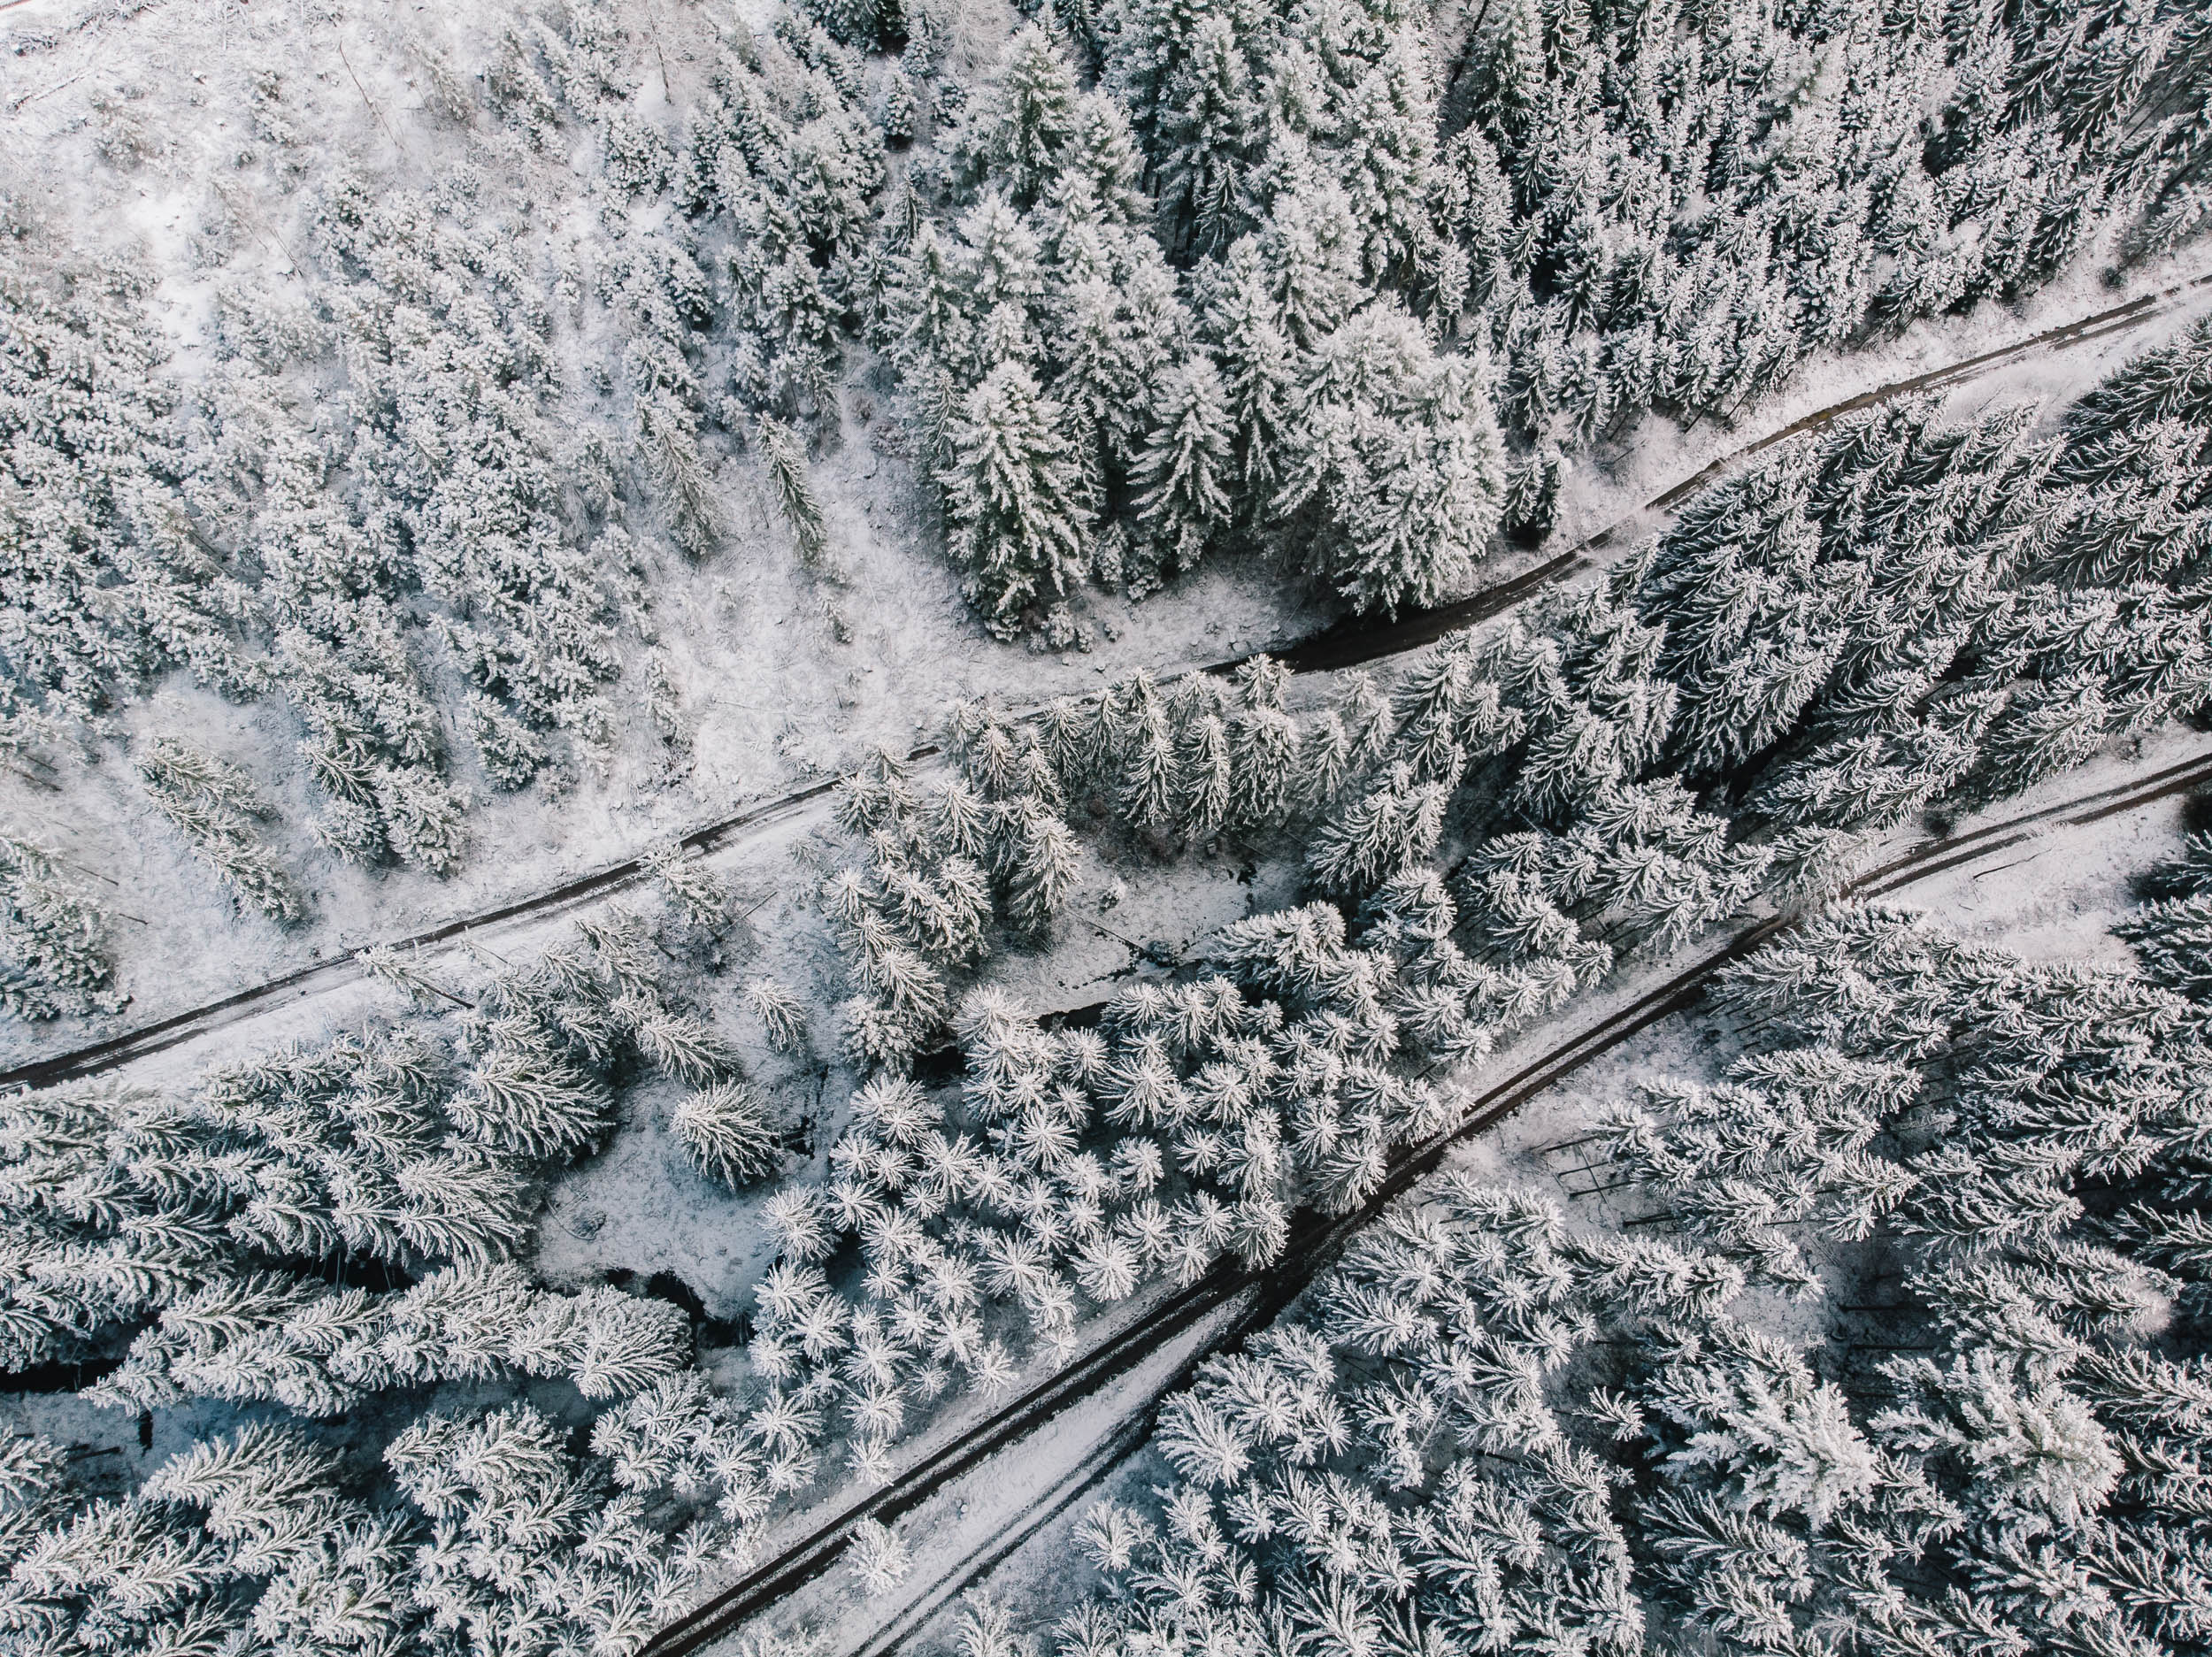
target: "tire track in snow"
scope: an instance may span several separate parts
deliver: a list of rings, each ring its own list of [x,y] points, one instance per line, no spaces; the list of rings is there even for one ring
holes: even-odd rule
[[[1411,651],[1507,610],[1547,587],[1595,571],[1600,565],[1590,555],[1611,544],[1627,525],[1648,512],[1663,511],[1729,470],[1792,437],[1820,428],[1851,413],[1919,393],[1953,387],[2038,352],[2071,347],[2132,329],[2177,310],[2195,291],[2212,286],[2212,272],[2001,347],[1856,395],[1719,456],[1632,514],[1534,567],[1448,603],[1391,619],[1345,623],[1267,653],[1298,672],[1338,671]],[[359,981],[363,969],[349,955],[299,969],[88,1045],[0,1070],[0,1087],[42,1086],[107,1072],[242,1022],[271,1004]],[[380,947],[411,951],[450,943],[468,933],[548,917],[639,886],[650,875],[634,857],[477,914],[447,921]],[[833,779],[780,796],[682,836],[681,846],[709,855],[789,818],[839,786]],[[1201,671],[1227,673],[1248,656],[1208,664]],[[931,757],[941,751],[933,743],[910,751],[910,762]]]
[[[1512,1111],[1662,1020],[1694,1005],[1713,977],[1796,924],[1793,911],[1755,920],[1619,1009],[1563,1039],[1474,1098],[1464,1117],[1396,1162],[1380,1185],[1356,1211],[1336,1218],[1305,1214],[1294,1225],[1283,1257],[1265,1269],[1219,1266],[1062,1370],[1041,1383],[878,1491],[818,1526],[802,1541],[655,1634],[639,1657],[684,1657],[712,1643],[833,1565],[863,1517],[889,1523],[1116,1377],[1240,1294],[1252,1302],[1186,1362],[1069,1475],[1017,1510],[959,1569],[926,1587],[851,1656],[890,1657],[937,1613],[1106,1479],[1149,1439],[1156,1410],[1205,1360],[1267,1327],[1358,1231],[1437,1168],[1453,1147],[1488,1129]],[[1850,880],[1841,895],[1877,898],[2011,849],[2047,829],[2089,825],[2212,783],[2212,751],[1943,839],[1924,839]]]

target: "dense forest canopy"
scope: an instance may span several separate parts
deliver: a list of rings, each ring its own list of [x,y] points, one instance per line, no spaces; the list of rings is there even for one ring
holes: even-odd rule
[[[2212,1644],[2203,1304],[2212,843],[2195,836],[2102,909],[2067,896],[2093,963],[2024,951],[1863,897],[1863,871],[1944,857],[1955,824],[2093,765],[2149,798],[2212,709],[2212,330],[2197,291],[2212,205],[2212,11],[2179,2],[1183,1],[808,0],[749,10],[576,0],[422,21],[176,0],[207,62],[68,65],[146,51],[151,12],[5,21],[24,82],[0,193],[0,1009],[46,1070],[0,1098],[0,1652],[619,1654],[853,1503],[1177,1295],[1267,1284],[1271,1315],[1190,1369],[1079,1521],[1049,1593],[1018,1569],[931,1624],[967,1657],[1439,1657],[1675,1648],[1868,1657],[2185,1657]],[[850,613],[886,578],[947,602],[897,618],[940,663],[926,744],[693,801],[705,826],[588,832],[574,792],[642,751],[670,790],[715,746],[700,717],[720,700],[780,743],[875,665]],[[1570,1079],[1588,1057],[1562,1031],[1689,961],[1632,1098],[1554,1091],[1587,1188],[1445,1169],[1500,1054]],[[2040,292],[2122,337],[2045,397],[1871,394],[1757,443],[1779,393],[1920,337],[1968,354]],[[144,832],[218,904],[193,953],[239,959],[227,1001],[130,1030],[179,891],[118,880],[86,844]],[[1254,623],[1220,648],[1222,586],[1342,631],[1465,599],[1506,559],[1523,584],[1360,668],[1297,671]],[[1634,535],[1538,566],[1576,480],[1696,440],[1717,457]],[[720,1303],[571,1194],[588,1185],[714,1233],[743,1308]],[[677,647],[729,625],[728,584],[775,570],[748,593],[813,678],[741,661],[718,680]],[[904,1596],[929,1538],[869,1512],[839,1530],[847,1595]],[[572,833],[607,867],[520,894],[474,873]],[[254,987],[253,939],[314,962]],[[807,1650],[773,1615],[739,1650]],[[333,868],[370,898],[334,916]]]

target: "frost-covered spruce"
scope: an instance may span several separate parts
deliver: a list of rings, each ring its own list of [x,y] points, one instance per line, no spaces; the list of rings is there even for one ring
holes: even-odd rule
[[[719,1033],[703,1019],[672,1011],[654,994],[632,991],[618,998],[611,1008],[638,1052],[662,1074],[703,1087],[735,1070],[735,1059]]]
[[[824,571],[828,549],[825,518],[809,477],[807,457],[796,434],[782,422],[764,419],[758,429],[759,441],[777,502],[791,533],[802,564],[810,570]]]
[[[773,978],[759,978],[748,984],[745,992],[746,1005],[761,1024],[771,1047],[779,1052],[798,1051],[807,1041],[806,1006],[795,993]]]
[[[703,1173],[734,1187],[755,1183],[773,1174],[781,1164],[780,1133],[757,1091],[743,1081],[720,1082],[686,1097],[672,1113],[672,1123],[695,1166]]]
[[[1351,894],[1365,892],[1432,855],[1439,842],[1450,790],[1448,784],[1417,781],[1411,768],[1401,762],[1387,767],[1360,796],[1321,829],[1307,857],[1310,876],[1322,890]]]
[[[0,833],[0,1006],[17,1017],[41,1021],[74,1013],[117,1011],[127,999],[114,987],[114,964],[106,949],[106,916],[81,883],[67,874],[58,855],[30,840]]]
[[[946,475],[947,509],[954,556],[969,572],[970,594],[995,629],[1010,632],[1025,607],[1064,596],[1088,569],[1088,515],[1060,427],[1063,408],[1041,392],[1033,377],[1018,363],[1003,363],[964,399],[948,437],[951,455]]]
[[[240,902],[280,921],[296,921],[304,914],[304,905],[296,884],[261,840],[255,825],[273,812],[242,769],[191,748],[176,739],[163,736],[146,745],[134,758],[134,766],[157,810],[185,836],[195,852]]]
[[[1148,438],[1132,479],[1140,489],[1138,510],[1146,529],[1160,547],[1156,559],[1165,571],[1179,572],[1194,567],[1230,520],[1233,506],[1231,464],[1232,430],[1221,377],[1210,359],[1201,355],[1170,375],[1159,392],[1159,424]]]
[[[690,858],[681,840],[652,847],[641,860],[670,906],[687,924],[714,934],[728,925],[731,895],[725,882],[701,859]]]

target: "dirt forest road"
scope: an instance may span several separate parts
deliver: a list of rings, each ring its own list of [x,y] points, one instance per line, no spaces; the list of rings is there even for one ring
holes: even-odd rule
[[[2196,303],[2212,284],[2209,272],[1934,370],[1900,379],[1806,415],[1787,426],[1733,449],[1657,495],[1628,521],[1667,510],[1702,487],[1779,443],[1870,407],[1959,386],[2038,353],[2068,349],[2136,329]],[[1339,671],[1414,650],[1503,612],[1546,588],[1597,569],[1594,554],[1613,544],[1625,525],[1618,523],[1535,566],[1448,604],[1383,620],[1349,622],[1271,652],[1295,672]],[[363,969],[347,955],[300,969],[95,1042],[0,1070],[0,1087],[42,1086],[107,1072],[244,1022],[269,1008],[361,980]],[[503,928],[538,921],[641,886],[650,878],[640,859],[626,859],[538,894],[389,941],[386,947],[409,952],[453,944],[465,936],[495,942]],[[793,819],[835,791],[832,779],[764,802],[685,835],[680,844],[710,856]],[[908,756],[918,762],[938,752],[926,745]],[[1237,664],[1235,660],[1210,664],[1207,671],[1227,671]]]
[[[1165,1348],[1233,1301],[1240,1302],[1133,1411],[1125,1414],[1071,1474],[1037,1492],[952,1571],[902,1589],[872,1638],[849,1657],[887,1657],[1039,1530],[1092,1492],[1149,1438],[1154,1411],[1206,1359],[1268,1325],[1334,1257],[1351,1236],[1439,1166],[1448,1151],[1663,1018],[1693,1006],[1716,975],[1795,923],[1794,913],[1762,917],[1701,947],[1694,960],[1631,976],[1576,1020],[1559,1020],[1511,1073],[1473,1097],[1460,1124],[1404,1155],[1367,1201],[1345,1216],[1299,1216],[1281,1260],[1259,1270],[1226,1266],[1164,1300],[1103,1343],[923,1457],[891,1484],[826,1518],[785,1551],[655,1636],[640,1657],[680,1657],[703,1649],[833,1566],[860,1519],[892,1523],[1100,1391],[1148,1354]],[[1946,836],[1901,845],[1846,886],[1845,894],[1876,898],[2001,855],[2053,829],[2087,826],[2212,784],[2212,744],[2187,758]],[[1018,1482],[1020,1458],[1009,1455],[1007,1478]]]

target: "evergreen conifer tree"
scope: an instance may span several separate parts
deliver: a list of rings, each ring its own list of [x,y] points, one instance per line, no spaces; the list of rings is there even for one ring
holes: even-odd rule
[[[104,916],[77,882],[65,876],[58,855],[32,841],[0,834],[0,1005],[19,1018],[42,1021],[74,1012],[116,1012],[127,999],[114,988],[115,967],[104,947]]]
[[[970,570],[970,587],[995,628],[1010,631],[1025,606],[1064,595],[1088,571],[1087,514],[1081,502],[1066,439],[1059,429],[1060,408],[1040,392],[1033,375],[1018,363],[1005,363],[970,392],[950,432],[947,490],[956,556]]]

